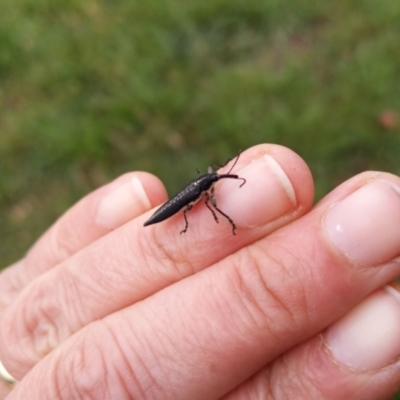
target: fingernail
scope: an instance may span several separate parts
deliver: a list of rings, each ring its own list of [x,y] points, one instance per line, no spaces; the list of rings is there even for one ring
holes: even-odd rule
[[[331,326],[325,334],[325,342],[333,358],[339,363],[357,370],[366,370],[380,368],[389,364],[400,356],[400,293],[390,285],[372,294]]]
[[[379,180],[362,187],[332,207],[325,216],[324,225],[328,236],[334,245],[344,254],[355,262],[368,266],[373,266],[389,261],[400,254],[400,188],[390,182]]]
[[[114,229],[120,226],[151,208],[151,204],[141,182],[137,177],[133,177],[128,181],[114,189],[101,200],[97,212],[97,222],[104,227],[108,229]]]
[[[246,183],[240,188],[237,180],[230,180],[226,179],[216,190],[218,203],[219,207],[228,215],[234,215],[236,224],[240,226],[259,226],[275,219],[294,209],[297,205],[295,193],[293,186],[285,172],[276,160],[271,155],[264,155],[240,170],[233,172],[246,179]]]

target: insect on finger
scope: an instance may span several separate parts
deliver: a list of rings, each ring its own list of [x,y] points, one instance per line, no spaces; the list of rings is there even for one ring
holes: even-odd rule
[[[185,222],[185,228],[179,233],[185,233],[188,228],[187,212],[199,201],[204,197],[207,208],[211,211],[215,221],[219,222],[216,214],[211,206],[228,220],[232,227],[232,232],[235,236],[236,226],[231,218],[217,207],[214,184],[221,179],[238,179],[243,181],[239,187],[240,189],[246,182],[246,180],[231,172],[239,159],[240,154],[239,152],[232,166],[226,174],[220,174],[213,169],[213,167],[208,167],[208,172],[194,179],[190,182],[174,196],[160,207],[143,225],[146,226],[161,222],[169,218],[182,210]]]

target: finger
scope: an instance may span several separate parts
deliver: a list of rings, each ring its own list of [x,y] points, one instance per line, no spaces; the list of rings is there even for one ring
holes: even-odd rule
[[[399,252],[400,192],[391,182],[400,183],[398,178],[384,175],[386,182],[378,180],[365,185],[333,206],[315,211],[213,267],[169,287],[149,298],[88,327],[51,354],[29,373],[17,389],[15,398],[23,398],[32,382],[55,381],[65,389],[65,399],[83,390],[96,399],[100,375],[109,377],[106,388],[111,397],[140,397],[144,392],[148,398],[201,399],[217,399],[254,374],[278,356],[337,320],[349,306],[400,272],[399,262],[390,262]],[[376,344],[368,340],[360,345],[357,341],[357,334],[365,330],[365,321],[356,322],[356,334],[348,315],[334,324],[324,336],[330,353],[325,355],[313,340],[279,359],[270,374],[277,391],[284,389],[282,378],[287,385],[289,377],[278,368],[286,368],[292,383],[296,372],[308,374],[309,384],[313,378],[313,365],[320,384],[330,377],[329,372],[342,384],[336,389],[352,394],[348,375],[355,374],[354,367],[372,369],[380,368],[400,356],[400,347],[397,339],[400,332],[399,305],[384,293],[373,294],[374,312],[379,314],[385,309],[385,321],[390,341],[396,340],[396,346],[375,351],[374,357],[364,354]],[[384,386],[388,392],[393,390],[400,371],[398,365],[393,371],[380,371],[369,387],[374,390],[369,398],[379,398]],[[295,258],[283,248],[282,233],[288,241],[300,230],[303,234],[301,248],[306,251]],[[372,249],[368,234],[389,234],[385,239],[391,245]],[[344,248],[337,235],[347,235],[350,242],[366,241],[364,251],[353,246]],[[294,370],[288,371],[303,354],[311,370],[305,370],[302,362]],[[358,223],[349,226],[349,218],[356,222],[369,217],[371,222],[359,230]],[[354,376],[354,383],[360,388],[368,376]],[[334,369],[334,361],[350,366],[349,370]],[[389,338],[378,331],[379,343],[386,343]],[[355,319],[363,319],[366,313],[358,309]],[[107,353],[107,363],[102,364],[96,361]],[[318,228],[317,221],[324,221],[322,230]],[[380,381],[383,375],[387,377],[383,387]],[[271,398],[277,398],[277,392],[271,393]],[[329,393],[330,385],[323,393]],[[355,345],[360,347],[354,352]]]
[[[147,396],[158,398],[161,388],[165,397],[174,399],[217,398],[247,379],[282,353],[327,327],[368,294],[392,279],[400,272],[399,263],[390,261],[400,253],[399,235],[400,223],[399,190],[392,183],[400,184],[399,178],[388,175],[381,175],[385,180],[375,178],[340,201],[315,210],[304,217],[224,260],[215,266],[175,284],[125,311],[121,319],[117,313],[104,319],[123,351],[107,350],[109,365],[116,369],[113,375],[122,373],[122,365],[129,371],[134,371],[134,376],[127,373],[123,386],[133,381],[130,396],[138,396],[145,385]],[[79,357],[89,359],[83,343],[92,343],[99,350],[104,344],[92,337],[81,341],[79,354],[68,351],[61,355],[55,355],[61,374],[67,375]],[[190,382],[191,386],[172,386],[169,371],[174,371],[173,382]],[[301,246],[293,247],[301,231]],[[353,181],[354,188],[358,187],[358,177]],[[157,381],[150,388],[145,384]],[[118,326],[118,333],[111,329]],[[348,240],[341,241],[345,234]],[[106,370],[107,376],[113,372]]]
[[[145,172],[134,172],[123,175],[111,183],[97,190],[85,197],[61,217],[37,242],[28,253],[26,258],[30,274],[34,277],[52,267],[106,234],[147,211],[151,208],[152,204],[158,204],[166,198],[166,191],[158,178]]]
[[[0,323],[0,358],[10,370],[20,377],[55,346],[81,327],[140,300],[192,274],[201,270],[301,215],[311,207],[312,195],[312,183],[308,168],[297,155],[285,148],[273,146],[259,146],[243,154],[244,162],[249,164],[241,167],[240,175],[247,179],[246,185],[228,192],[229,196],[223,197],[223,187],[217,193],[224,210],[229,208],[238,227],[238,234],[233,236],[228,222],[222,227],[214,223],[206,207],[196,209],[191,220],[191,229],[186,236],[179,235],[181,219],[166,222],[155,227],[143,228],[143,223],[148,217],[144,215],[94,243],[29,285],[5,311]],[[288,191],[296,196],[296,202],[288,195]],[[203,222],[208,217],[208,224]]]
[[[395,393],[400,385],[400,364],[398,360],[400,353],[400,293],[392,286],[385,286],[385,288],[373,293],[332,325],[321,335],[316,336],[280,357],[226,396],[223,400],[276,399],[278,391],[281,397],[301,399],[374,400],[390,399]]]
[[[0,275],[0,306],[4,307],[11,302],[22,289],[35,278],[96,240],[141,214],[150,209],[152,205],[158,204],[166,199],[166,192],[161,182],[153,175],[143,172],[135,172],[123,175],[111,183],[97,190],[85,197],[63,215],[37,242],[28,253],[24,259],[5,270]]]
[[[107,185],[95,191],[84,198],[64,214],[35,244],[24,259],[12,265],[0,274],[0,309],[3,309],[12,302],[29,282],[55,265],[101,237],[151,208],[151,205],[158,204],[166,199],[166,192],[159,179],[145,172],[126,173]],[[10,391],[10,386],[1,381],[0,386],[0,398],[4,398]]]
[[[85,387],[95,397],[100,375],[110,377],[106,390],[117,398],[121,393],[112,390],[125,390],[133,399],[145,392],[148,398],[201,399],[218,399],[252,376],[275,358],[326,328],[369,294],[393,279],[400,273],[400,264],[394,259],[400,254],[400,179],[387,174],[382,174],[336,203],[314,210],[303,217],[227,258],[212,267],[169,286],[144,300],[88,326],[50,354],[28,374],[19,387],[20,394],[34,382],[54,379],[65,388],[70,397]],[[100,365],[97,359],[107,354],[107,363]],[[113,378],[118,377],[118,384],[111,385]],[[368,221],[359,229],[361,221]],[[0,358],[6,353],[2,347]]]

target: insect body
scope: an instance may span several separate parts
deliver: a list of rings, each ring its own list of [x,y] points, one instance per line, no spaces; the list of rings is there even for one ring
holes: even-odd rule
[[[219,223],[216,213],[211,207],[211,204],[215,210],[225,217],[231,223],[233,235],[235,235],[236,226],[231,218],[218,208],[215,195],[215,190],[214,185],[218,180],[226,178],[243,180],[243,183],[238,187],[242,187],[246,182],[246,180],[231,172],[238,160],[240,154],[239,154],[227,174],[218,174],[212,167],[208,167],[208,173],[200,176],[193,180],[168,201],[159,208],[143,225],[146,226],[163,221],[167,219],[183,209],[183,213],[185,222],[185,228],[180,232],[181,234],[186,232],[188,228],[188,222],[186,214],[193,206],[195,204],[203,198],[205,199],[205,204],[211,212],[216,222]]]

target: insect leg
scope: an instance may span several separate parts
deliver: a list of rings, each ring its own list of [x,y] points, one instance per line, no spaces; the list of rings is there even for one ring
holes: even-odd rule
[[[211,212],[213,216],[215,221],[218,223],[219,223],[219,221],[216,214],[215,214],[214,210],[210,207],[209,203],[210,197],[208,193],[205,193],[205,203],[207,207]]]
[[[186,232],[188,228],[188,222],[187,218],[186,213],[191,210],[192,206],[192,205],[188,204],[190,205],[187,205],[183,212],[183,214],[185,222],[185,227],[180,233],[180,234],[185,233],[186,233]]]
[[[236,226],[232,219],[226,214],[218,208],[214,191],[214,186],[211,190],[211,202],[215,209],[222,215],[226,218],[227,218],[230,223],[232,227],[232,231],[233,235],[236,235],[235,230],[236,230]]]

